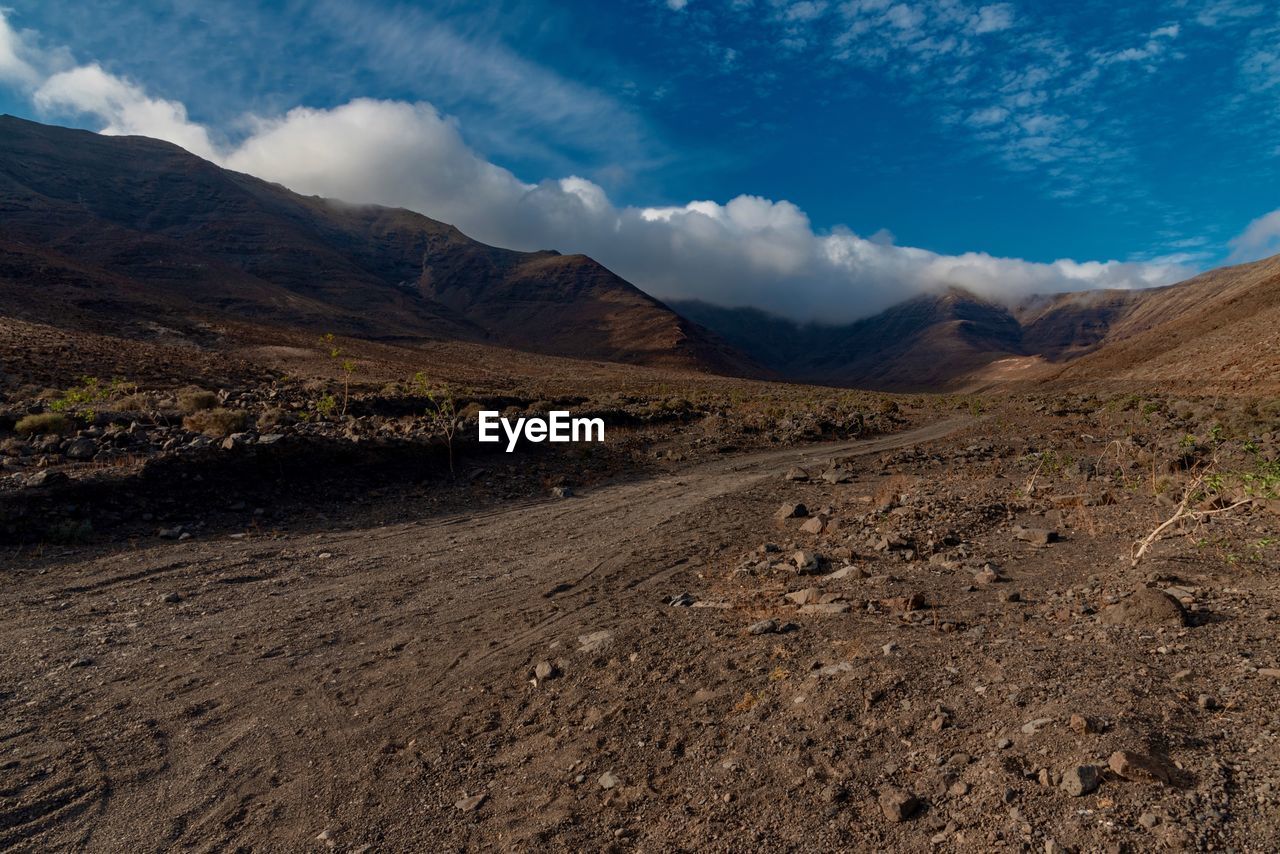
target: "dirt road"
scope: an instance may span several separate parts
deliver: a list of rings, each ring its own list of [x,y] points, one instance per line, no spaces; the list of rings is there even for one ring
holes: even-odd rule
[[[609,673],[612,655],[643,667],[668,611],[662,597],[696,584],[707,554],[751,540],[761,517],[742,493],[796,464],[885,452],[942,437],[964,423],[946,420],[899,436],[724,459],[669,477],[612,485],[575,497],[364,531],[272,538],[193,540],[70,558],[37,572],[14,568],[0,593],[3,779],[0,847],[35,850],[379,850],[624,843],[637,832],[595,815],[597,807],[555,783],[587,771],[596,790],[592,730],[624,706],[635,715],[651,707],[649,730],[678,726],[660,691],[637,697],[608,684],[584,685],[587,705],[557,711],[553,689],[585,674],[569,672],[536,688],[528,679],[536,661],[574,655]],[[696,663],[696,633],[682,653],[640,679],[666,682]],[[618,771],[626,780],[608,797],[630,804],[656,785]],[[580,652],[578,637],[609,631],[596,652]],[[555,730],[577,730],[585,738],[558,739]],[[561,716],[549,730],[533,721]]]

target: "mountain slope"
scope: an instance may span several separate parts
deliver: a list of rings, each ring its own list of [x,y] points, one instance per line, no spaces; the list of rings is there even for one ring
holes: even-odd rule
[[[1253,263],[1217,269],[1176,285],[1136,293],[1137,299],[1127,312],[1113,324],[1103,346],[1057,371],[1052,378],[1060,382],[1103,382],[1128,385],[1159,385],[1205,393],[1227,393],[1270,396],[1280,394],[1280,255]]]
[[[149,323],[191,328],[208,319],[233,318],[376,338],[472,340],[561,355],[732,372],[752,372],[755,367],[725,344],[590,259],[550,252],[522,253],[490,247],[466,237],[455,228],[405,210],[350,205],[295,193],[252,177],[219,168],[171,144],[140,137],[111,137],[34,123],[0,116],[0,311],[38,321],[122,334],[142,334]]]
[[[1021,328],[1009,309],[954,287],[940,294],[919,295],[876,315],[844,326],[799,324],[752,309],[725,309],[694,302],[674,303],[678,311],[711,329],[761,363],[790,378],[840,385],[904,391],[945,389],[963,385],[990,364],[1011,355],[1022,355]]]

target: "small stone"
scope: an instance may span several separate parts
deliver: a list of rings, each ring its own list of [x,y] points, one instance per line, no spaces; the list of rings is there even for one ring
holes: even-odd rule
[[[1021,601],[1020,592],[1015,590],[1007,590],[999,592],[999,597],[1000,601],[1008,603],[1017,603]]]
[[[1038,718],[1024,724],[1021,729],[1024,734],[1034,734],[1047,725],[1053,722],[1053,718]]]
[[[748,635],[762,635],[778,632],[778,625],[776,621],[772,619],[765,619],[749,625],[746,630]]]
[[[328,552],[322,552],[317,555],[318,559],[328,559],[332,558],[332,553]]]
[[[1068,794],[1074,797],[1078,797],[1089,794],[1096,790],[1100,782],[1100,776],[1098,768],[1092,765],[1084,765],[1069,769],[1063,773],[1060,788]]]
[[[851,605],[847,602],[826,602],[802,605],[799,609],[799,614],[829,616],[847,613],[851,610]]]
[[[803,518],[808,516],[808,511],[806,506],[802,503],[784,503],[775,513],[775,517],[779,519]]]
[[[1138,820],[1139,825],[1146,829],[1150,830],[1160,823],[1160,818],[1153,813],[1147,812],[1141,815]]]
[[[470,812],[475,810],[483,804],[487,799],[487,793],[480,793],[475,795],[463,798],[454,803],[456,809],[465,812]]]
[[[88,438],[79,438],[70,443],[65,452],[65,456],[69,459],[73,460],[84,461],[91,460],[96,453],[96,446],[93,440]]]
[[[1004,579],[992,564],[988,563],[974,576],[975,583],[981,585],[985,585],[1003,581]]]
[[[816,603],[821,599],[822,593],[817,587],[810,587],[805,589],[789,592],[783,595],[785,599],[799,606]]]
[[[1280,668],[1261,668],[1257,670],[1258,675],[1270,678],[1275,678],[1280,679]]]
[[[670,598],[669,605],[673,607],[691,607],[697,600],[692,594],[685,592]]]
[[[1056,540],[1058,535],[1055,531],[1044,528],[1031,528],[1018,525],[1013,528],[1013,535],[1018,539],[1039,546],[1045,546]]]
[[[172,591],[162,596],[162,602],[169,604],[174,604],[181,601],[181,596],[177,593]]]
[[[847,469],[842,467],[833,467],[824,472],[821,476],[824,481],[831,484],[843,484],[851,482],[854,478],[853,473]]]
[[[911,817],[918,809],[920,805],[918,799],[905,790],[894,788],[889,788],[882,791],[879,796],[878,801],[882,811],[886,818],[893,822],[902,822]]]
[[[597,782],[602,789],[609,790],[619,785],[619,778],[611,771],[607,771],[599,777]]]
[[[797,573],[802,574],[817,574],[820,564],[820,558],[816,553],[805,550],[795,551],[792,557],[792,561],[796,568]]]
[[[1011,748],[1013,744],[1012,740],[1006,737],[998,740],[996,744],[997,744],[997,748],[1003,750]]]
[[[1152,756],[1132,751],[1120,750],[1112,753],[1108,760],[1109,767],[1117,775],[1128,780],[1167,783],[1171,782],[1174,776],[1174,769],[1164,761]]]
[[[1090,734],[1096,734],[1102,731],[1101,725],[1093,719],[1081,714],[1072,714],[1069,720],[1069,728],[1074,732],[1081,735]]]
[[[574,496],[574,491],[571,487],[565,486],[557,486],[552,489],[553,496],[559,498],[569,498]]]
[[[1217,709],[1219,705],[1218,701],[1213,696],[1206,694],[1200,694],[1197,698],[1197,704],[1199,708],[1204,711],[1211,711]]]
[[[956,781],[947,790],[948,795],[952,797],[961,797],[967,795],[970,790],[970,784],[963,781]]]
[[[534,672],[535,678],[539,684],[557,675],[557,668],[552,662],[544,660],[539,662],[535,665]]]
[[[809,481],[809,475],[807,471],[799,467],[793,467],[785,474],[784,479],[788,481],[799,482]]]
[[[827,525],[827,519],[823,516],[819,515],[810,518],[800,526],[800,530],[805,533],[818,534],[822,533]]]

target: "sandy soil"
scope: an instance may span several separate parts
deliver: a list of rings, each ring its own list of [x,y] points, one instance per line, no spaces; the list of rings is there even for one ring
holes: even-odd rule
[[[1019,431],[992,419],[954,418],[891,437],[731,457],[659,476],[466,514],[348,532],[216,537],[133,548],[84,546],[10,568],[1,595],[0,847],[18,850],[170,851],[675,850],[1029,850],[1274,849],[1280,845],[1278,595],[1275,569],[1231,569],[1215,555],[1162,547],[1159,559],[1132,571],[1116,559],[1157,512],[1122,496],[1088,507],[1049,498],[1100,489],[1040,475],[1044,498],[1018,504],[1001,444]],[[1108,608],[1144,583],[1175,590],[1190,613],[1107,620]],[[774,512],[783,500],[827,511],[825,531],[808,534]],[[1050,515],[1060,535],[1045,546],[1019,540],[1011,527]],[[789,562],[801,547],[821,556],[820,575],[798,575]],[[799,608],[781,595],[812,587],[834,608]],[[1145,776],[1107,762],[1124,750],[1158,770]],[[1077,797],[1069,788],[1083,766],[1101,785]],[[847,483],[815,477],[837,458],[848,468]],[[1276,530],[1274,516],[1249,517],[1251,536]],[[798,464],[815,476],[803,482],[784,478]],[[976,579],[989,562],[1001,580]]]

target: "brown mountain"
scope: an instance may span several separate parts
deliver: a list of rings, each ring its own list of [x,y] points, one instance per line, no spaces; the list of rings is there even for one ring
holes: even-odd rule
[[[1022,329],[1010,309],[954,287],[942,293],[916,296],[869,318],[839,326],[797,323],[752,309],[726,309],[695,302],[673,303],[678,311],[713,330],[764,365],[790,378],[836,385],[904,391],[937,390],[967,386],[993,363],[1011,356],[1023,356]]]
[[[1203,393],[1226,393],[1265,396],[1280,395],[1280,255],[1253,263],[1216,269],[1174,286],[1134,292],[1132,305],[1113,321],[1101,347],[1055,371],[1051,378],[1059,382],[1092,382],[1130,386],[1159,386]]]
[[[758,370],[723,342],[586,257],[547,252],[521,253],[480,244],[448,225],[402,209],[360,206],[295,194],[279,186],[221,168],[168,143],[142,137],[111,137],[0,116],[0,312],[63,327],[142,337],[158,325],[192,331],[209,320],[247,320],[261,324],[307,328],[382,340],[455,339],[491,343],[559,355],[740,373]]]

